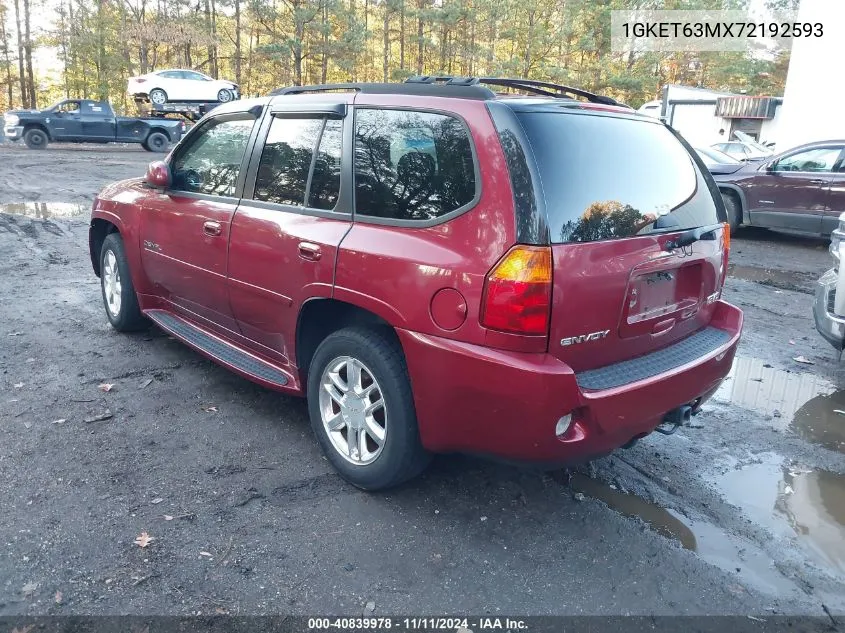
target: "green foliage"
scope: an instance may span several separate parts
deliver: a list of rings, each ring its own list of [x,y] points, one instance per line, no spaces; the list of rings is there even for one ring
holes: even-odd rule
[[[109,98],[120,111],[135,112],[135,106],[125,94],[128,77],[164,67],[188,67],[233,80],[239,79],[244,96],[264,94],[275,88],[298,82],[307,83],[382,80],[386,61],[388,78],[398,81],[421,70],[425,73],[522,76],[560,82],[606,93],[634,106],[658,97],[663,84],[680,83],[751,94],[782,94],[788,63],[788,52],[765,60],[748,53],[661,53],[621,54],[610,51],[610,11],[635,7],[676,9],[747,8],[749,0],[491,0],[155,0],[56,0],[55,27],[34,40],[34,47],[52,47],[64,67],[60,77],[36,91],[39,107],[64,96]],[[0,16],[5,16],[5,39],[0,35],[0,108],[20,104],[14,12],[10,0],[0,0]],[[766,0],[770,9],[793,10],[798,0]]]

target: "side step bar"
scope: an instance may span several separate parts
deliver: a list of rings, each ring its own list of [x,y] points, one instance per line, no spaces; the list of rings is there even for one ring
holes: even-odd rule
[[[233,369],[249,378],[278,387],[284,387],[290,382],[289,377],[282,371],[268,363],[201,329],[176,315],[163,310],[147,310],[144,314],[164,330],[203,354]]]

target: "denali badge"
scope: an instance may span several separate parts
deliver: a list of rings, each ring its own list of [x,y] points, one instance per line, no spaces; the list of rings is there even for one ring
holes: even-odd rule
[[[561,346],[567,346],[585,342],[598,340],[604,338],[609,334],[610,330],[604,330],[583,335],[568,337],[561,339]]]
[[[144,240],[143,245],[145,249],[157,252],[160,252],[161,250],[158,244],[148,240]]]

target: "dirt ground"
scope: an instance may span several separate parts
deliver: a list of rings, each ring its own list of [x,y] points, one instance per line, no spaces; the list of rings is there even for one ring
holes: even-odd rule
[[[812,283],[831,263],[825,242],[745,229],[734,240],[726,298],[744,308],[747,324],[732,376],[705,411],[671,437],[651,436],[633,448],[572,472],[539,473],[457,456],[441,456],[423,477],[387,494],[365,494],[340,481],[321,457],[310,431],[303,402],[266,391],[209,362],[155,328],[127,337],[109,327],[88,255],[86,215],[94,193],[108,181],[139,175],[154,156],[137,148],[58,146],[40,152],[0,145],[0,293],[0,614],[435,614],[740,614],[763,618],[781,613],[845,618],[845,370],[812,326]],[[152,537],[146,548],[134,544],[142,532]]]

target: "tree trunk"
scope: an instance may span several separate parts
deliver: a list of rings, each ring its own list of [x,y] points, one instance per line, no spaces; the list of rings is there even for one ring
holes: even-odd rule
[[[384,8],[383,31],[383,80],[386,84],[388,80],[390,49],[390,37],[389,33],[390,21],[390,11],[391,13],[389,2],[385,2]]]
[[[364,5],[364,43],[363,47],[364,51],[363,59],[364,73],[364,82],[369,82],[369,59],[367,43],[369,35],[368,30],[368,20],[369,0],[365,0]]]
[[[405,68],[405,0],[400,0],[400,69],[404,70]]]
[[[234,60],[236,83],[240,86],[242,78],[241,77],[241,13],[241,0],[234,0],[235,16],[235,56]]]
[[[321,63],[320,83],[325,84],[327,80],[328,55],[330,28],[328,4],[328,0],[323,0],[322,13],[322,40]]]
[[[33,68],[32,59],[32,46],[30,22],[30,0],[23,0],[24,9],[25,31],[25,39],[24,46],[26,58],[27,81],[28,87],[29,107],[36,108],[36,95]]]
[[[494,56],[497,33],[497,29],[498,15],[497,6],[494,4],[491,7],[491,12],[489,18],[488,46],[486,54],[486,72],[489,76],[493,74],[493,69],[495,56]]]
[[[302,72],[303,54],[304,24],[299,10],[301,5],[298,0],[294,4],[294,24],[295,30],[293,48],[292,46],[294,77],[294,85],[300,86],[303,85],[302,79],[303,75]]]
[[[423,75],[424,65],[424,50],[425,46],[424,33],[423,10],[424,6],[424,0],[420,0],[418,7],[419,12],[417,20],[417,75]]]
[[[523,77],[528,78],[531,67],[532,46],[534,34],[535,19],[536,15],[536,10],[533,8],[528,10],[528,22],[527,41],[524,58],[523,71]]]
[[[6,15],[5,6],[4,9],[0,14],[0,37],[2,37],[3,52],[3,56],[5,71],[5,80],[7,92],[7,105],[10,110],[13,106],[13,80],[11,70],[11,64],[9,52],[8,34],[5,27]]]
[[[26,74],[25,73],[23,40],[20,16],[20,0],[14,0],[17,38],[19,76],[20,93],[21,99],[21,106],[24,108],[28,107],[29,100],[28,99]]]

